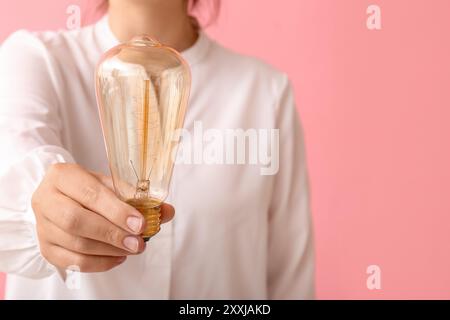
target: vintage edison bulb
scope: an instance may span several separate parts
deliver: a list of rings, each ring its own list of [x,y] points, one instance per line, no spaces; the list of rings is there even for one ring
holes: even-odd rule
[[[146,221],[146,228],[142,236],[146,241],[160,230],[160,206],[167,196],[173,168],[176,151],[180,136],[179,131],[183,125],[190,87],[190,69],[179,53],[147,36],[140,36],[113,48],[104,54],[96,68],[96,91],[100,117],[114,188],[118,197],[134,207],[142,213]]]

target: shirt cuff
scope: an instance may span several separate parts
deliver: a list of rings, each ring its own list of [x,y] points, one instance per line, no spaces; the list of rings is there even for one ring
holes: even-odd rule
[[[0,271],[30,278],[42,278],[53,274],[57,270],[54,266],[47,262],[40,252],[39,243],[37,236],[35,215],[31,206],[31,197],[51,164],[65,162],[74,162],[72,156],[63,148],[55,146],[43,146],[34,149],[25,155],[21,160],[9,165],[1,164],[0,183]]]

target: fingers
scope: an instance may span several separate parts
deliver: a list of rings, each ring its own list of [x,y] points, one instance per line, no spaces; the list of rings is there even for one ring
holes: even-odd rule
[[[36,217],[36,223],[40,248],[43,255],[51,263],[60,268],[66,269],[71,266],[77,266],[84,272],[96,272],[108,270],[122,263],[127,255],[139,253],[145,249],[145,244],[141,236],[145,227],[145,223],[141,213],[117,197],[113,190],[112,179],[103,175],[91,173],[74,164],[55,164],[50,167],[41,183],[33,194],[31,204]],[[169,222],[174,217],[174,208],[168,204],[161,204],[161,223]]]
[[[79,253],[88,255],[107,256],[116,256],[118,257],[133,254],[128,251],[118,248],[109,244],[105,243],[99,241],[73,235],[64,231],[50,221],[45,224],[45,233],[52,236],[45,240],[53,245],[57,245],[67,249],[71,251]]]
[[[161,223],[165,223],[168,222],[173,219],[175,212],[174,208],[172,205],[165,203],[164,202],[161,206]],[[91,172],[100,182],[112,190],[114,190],[114,188],[112,178],[102,174],[101,173]]]
[[[80,204],[84,207],[97,213],[121,228],[135,234],[142,234],[145,222],[141,214],[136,209],[117,198],[113,191],[101,182],[94,176],[79,166],[72,164],[61,164],[59,165],[53,165],[52,168],[56,177],[64,177],[63,179],[59,178],[55,178],[55,187],[62,193]]]
[[[126,256],[118,257],[98,256],[81,254],[56,245],[49,244],[43,247],[42,254],[48,261],[54,261],[53,264],[57,267],[64,269],[68,269],[69,267],[76,266],[80,269],[81,272],[102,272],[107,271],[121,264],[126,260]]]
[[[162,203],[161,208],[161,223],[165,223],[168,222],[173,219],[175,212],[175,210],[173,206],[169,204],[165,203]]]
[[[145,243],[141,237],[130,233],[115,225],[105,218],[83,207],[73,200],[61,194],[53,198],[52,205],[41,209],[45,218],[53,223],[64,231],[74,236],[95,240],[99,241],[129,252],[134,253],[142,252],[145,247]]]
[[[101,173],[90,171],[90,173],[96,177],[99,181],[113,191],[114,191],[114,186],[112,178]]]

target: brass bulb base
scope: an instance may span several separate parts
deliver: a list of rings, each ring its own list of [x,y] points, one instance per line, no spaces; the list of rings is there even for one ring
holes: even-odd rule
[[[144,217],[146,224],[144,232],[141,234],[145,242],[146,242],[160,231],[161,215],[161,210],[160,201],[155,200],[151,199],[130,199],[125,202],[131,205],[141,213]]]
[[[160,230],[161,214],[161,208],[162,207],[158,206],[147,210],[145,210],[145,212],[140,211],[144,216],[146,223],[145,231],[144,231],[142,235],[143,239],[147,242],[150,238],[157,234]]]

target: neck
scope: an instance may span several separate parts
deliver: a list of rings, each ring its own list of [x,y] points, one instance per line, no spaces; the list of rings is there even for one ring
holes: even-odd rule
[[[109,5],[108,12],[110,28],[120,42],[125,42],[137,35],[145,34],[155,38],[162,43],[171,47],[181,52],[192,46],[198,37],[198,33],[187,12],[186,1],[148,0],[129,0],[125,1],[119,0],[110,0]]]

